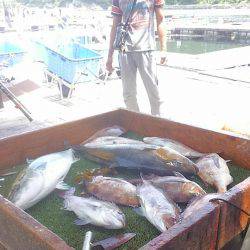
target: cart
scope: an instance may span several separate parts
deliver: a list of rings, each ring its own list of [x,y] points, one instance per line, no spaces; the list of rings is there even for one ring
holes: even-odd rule
[[[76,43],[70,43],[68,44],[61,44],[53,47],[51,46],[49,47],[44,45],[44,49],[43,51],[47,54],[43,57],[47,59],[43,62],[46,66],[45,71],[44,71],[47,81],[50,79],[58,84],[61,96],[62,97],[71,97],[72,92],[75,88],[77,84],[81,83],[92,82],[100,82],[104,81],[100,79],[101,62],[103,58],[101,55],[94,51],[86,48]]]

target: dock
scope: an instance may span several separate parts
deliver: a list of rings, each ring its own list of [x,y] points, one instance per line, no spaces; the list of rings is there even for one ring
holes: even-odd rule
[[[233,49],[226,52],[229,59],[225,63],[220,65],[219,61],[222,56],[221,52],[212,52],[211,55],[191,55],[168,53],[168,64],[165,66],[158,66],[158,73],[160,94],[163,102],[162,107],[162,117],[171,120],[220,131],[223,129],[234,131],[250,138],[250,120],[249,115],[250,99],[249,66],[240,66],[232,68],[226,68],[229,66],[237,65],[232,63],[234,57],[237,53],[241,53],[243,61],[237,61],[238,65],[247,63],[249,64],[248,58],[243,54],[247,55],[250,47],[239,49]],[[57,84],[45,83],[42,72],[42,64],[27,64],[17,70],[28,78],[19,83],[17,78],[13,86],[9,86],[27,108],[31,111],[34,121],[30,123],[12,103],[3,98],[4,104],[4,108],[0,110],[0,138],[4,138],[11,135],[15,135],[90,116],[116,109],[125,107],[122,95],[122,84],[120,79],[110,79],[104,84],[87,83],[78,85],[69,99],[61,99],[60,93]],[[141,112],[148,114],[151,112],[145,89],[142,82],[139,77],[138,86],[138,100]],[[234,56],[230,59],[230,54]],[[210,60],[210,65],[206,65]]]
[[[243,47],[235,48],[200,54],[195,55],[185,54],[173,53],[169,53],[168,60],[168,66],[186,70],[192,70],[205,72],[206,71],[223,70],[237,67],[246,66],[250,64],[250,50],[250,46],[245,46]],[[249,82],[249,78],[242,75],[243,78]]]
[[[232,41],[233,40],[242,40],[244,39],[246,41],[250,40],[250,24],[248,23],[227,23],[219,24],[221,23],[210,24],[190,23],[186,24],[180,23],[180,25],[177,21],[177,23],[171,24],[171,23],[167,25],[167,30],[170,37],[175,37],[175,38],[188,36],[191,37],[210,39],[216,40],[222,38]]]

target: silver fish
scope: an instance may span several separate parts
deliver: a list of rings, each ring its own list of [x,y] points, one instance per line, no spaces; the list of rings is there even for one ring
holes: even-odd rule
[[[119,136],[126,132],[127,131],[123,128],[117,125],[113,125],[115,126],[105,128],[100,130],[93,134],[93,135],[83,142],[81,143],[84,144],[91,141],[96,139],[97,138],[105,136]]]
[[[141,206],[141,212],[159,231],[163,232],[175,224],[180,221],[180,210],[176,204],[166,195],[163,194],[160,190],[156,188],[147,181],[144,181],[143,184],[137,187],[137,192]]]
[[[114,204],[109,202],[105,202],[92,197],[89,198],[74,196],[74,188],[64,195],[64,209],[69,211],[73,211],[79,219],[75,220],[75,224],[80,225],[92,224],[93,225],[103,227],[107,229],[120,229],[126,226],[125,216],[119,208]]]
[[[198,213],[198,209],[199,211],[204,205],[208,203],[210,199],[216,198],[220,196],[220,194],[216,193],[211,193],[209,194],[205,194],[207,195],[197,197],[193,199],[187,207],[182,214],[182,219],[185,219]]]
[[[198,174],[201,179],[206,183],[211,185],[212,186],[216,187],[219,193],[222,193],[227,191],[227,186],[234,181],[230,173],[228,167],[225,160],[215,153],[213,153],[205,156],[199,159],[196,164],[198,168]]]
[[[83,145],[88,148],[105,147],[105,146],[109,148],[112,147],[123,146],[132,147],[130,146],[136,147],[136,145],[138,149],[142,149],[142,150],[146,148],[150,149],[154,149],[158,148],[158,146],[150,145],[138,140],[135,140],[127,138],[114,136],[104,136],[95,139]]]
[[[198,152],[187,146],[177,141],[170,139],[166,138],[154,137],[144,137],[143,140],[146,143],[159,146],[161,147],[165,147],[165,146],[175,150],[181,154],[182,155],[189,158],[198,158],[204,156],[205,154]]]
[[[24,210],[29,208],[36,204],[50,193],[56,188],[63,189],[67,188],[67,185],[63,181],[69,170],[72,164],[77,160],[75,157],[72,149],[70,149],[65,151],[54,153],[40,157],[33,161],[24,171],[20,173],[15,182],[9,195],[9,200],[13,202],[15,205]]]

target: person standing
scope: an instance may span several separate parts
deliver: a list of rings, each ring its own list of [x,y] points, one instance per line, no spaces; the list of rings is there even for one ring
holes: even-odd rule
[[[164,5],[164,0],[112,0],[112,8],[113,22],[110,34],[109,54],[106,64],[106,68],[108,72],[113,72],[113,66],[114,42],[115,40],[117,27],[122,22],[127,24],[127,31],[123,48],[119,53],[119,61],[121,69],[121,74],[123,89],[123,96],[127,109],[139,112],[139,107],[137,101],[136,75],[138,70],[139,72],[147,92],[151,108],[151,114],[153,115],[160,116],[160,110],[161,102],[158,87],[158,81],[156,71],[156,62],[154,54],[155,46],[155,29],[154,20],[156,16],[157,31],[159,39],[159,43],[161,54],[161,64],[166,63],[166,34],[164,24],[164,13],[163,9]]]

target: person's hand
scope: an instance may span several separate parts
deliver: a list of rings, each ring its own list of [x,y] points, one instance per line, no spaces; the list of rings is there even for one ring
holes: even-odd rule
[[[160,63],[161,65],[165,65],[167,62],[167,55],[166,51],[161,51],[160,54]]]
[[[107,60],[106,65],[106,70],[110,73],[112,73],[114,69],[113,66],[113,59],[109,57]]]

